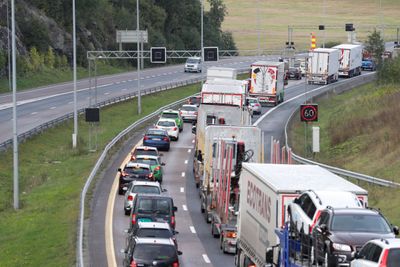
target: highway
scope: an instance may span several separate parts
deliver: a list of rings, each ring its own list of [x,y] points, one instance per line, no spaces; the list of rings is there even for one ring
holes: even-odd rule
[[[73,112],[73,84],[70,82],[67,83],[57,84],[25,91],[18,92],[17,97],[17,120],[18,134],[28,131],[44,123],[62,116]],[[88,107],[90,102],[95,104],[95,97],[99,102],[138,91],[137,84],[137,76],[136,72],[129,72],[127,73],[98,77],[97,82],[97,90],[94,90],[94,78],[92,78],[92,89],[90,89],[89,79],[85,79],[77,81],[77,105],[78,109]],[[206,67],[215,66],[233,67],[238,69],[249,67],[251,63],[257,60],[255,57],[234,57],[232,58],[222,59],[217,62],[207,62],[204,67],[203,73],[185,73],[183,70],[183,65],[177,65],[145,69],[141,71],[141,90],[196,78],[205,76]],[[12,138],[12,94],[2,94],[0,97],[0,143]],[[270,59],[275,57],[259,57],[258,59]]]

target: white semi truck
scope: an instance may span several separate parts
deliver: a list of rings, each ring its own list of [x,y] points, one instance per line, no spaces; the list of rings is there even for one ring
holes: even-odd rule
[[[333,47],[334,49],[338,49],[340,53],[340,57],[339,59],[340,63],[339,70],[339,76],[348,77],[350,78],[354,76],[361,75],[362,57],[362,47],[361,45],[351,44],[342,44]]]
[[[337,81],[339,76],[339,60],[340,54],[339,50],[335,49],[327,48],[318,48],[309,52],[307,60],[307,76],[308,84],[328,84]]]
[[[219,67],[209,67],[207,70],[207,81],[209,81],[217,78],[224,79],[229,79],[236,80],[237,76],[237,70],[233,68]]]
[[[275,106],[276,105],[284,101],[284,96],[285,62],[259,61],[251,64],[251,68],[249,90],[249,95],[253,97],[257,97],[262,105],[266,105],[271,104]]]
[[[274,232],[276,228],[281,228],[287,220],[287,206],[302,192],[308,190],[328,190],[349,191],[355,193],[364,203],[368,203],[368,192],[360,187],[316,165],[261,164],[251,163],[243,163],[240,181],[240,192],[237,246],[237,253],[235,258],[236,266],[245,267],[253,265],[259,267],[274,263],[277,264],[277,252],[273,249],[279,245],[279,240]]]

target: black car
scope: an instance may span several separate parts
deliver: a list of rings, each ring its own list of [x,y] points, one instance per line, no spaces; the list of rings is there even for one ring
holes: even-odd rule
[[[171,239],[151,238],[144,238],[134,237],[128,240],[127,247],[124,252],[125,256],[124,258],[123,265],[127,267],[130,266],[137,266],[146,267],[150,266],[165,267],[179,267],[179,260],[178,255],[182,255],[182,251],[178,251],[174,243]]]
[[[132,229],[130,233],[130,237],[127,238],[138,237],[160,238],[172,239],[178,248],[176,236],[175,235],[179,233],[171,228],[170,225],[166,222],[138,222],[136,227]]]
[[[193,96],[189,98],[188,103],[190,105],[197,105],[195,106],[199,107],[201,103],[201,96]]]
[[[134,180],[147,180],[152,181],[154,180],[153,173],[151,169],[150,165],[147,164],[137,163],[130,161],[125,166],[123,170],[119,167],[118,172],[120,172],[119,179],[119,194],[124,194],[124,187],[128,187],[129,183],[133,181]]]
[[[177,211],[177,207],[174,206],[173,199],[168,196],[145,194],[147,195],[137,195],[134,200],[131,214],[130,231],[134,231],[134,229],[137,225],[138,222],[166,222],[170,224],[171,229],[175,229],[176,224],[175,217],[175,212]]]
[[[328,208],[323,210],[312,232],[312,257],[319,263],[323,264],[328,267],[335,267],[339,265],[348,265],[355,255],[367,241],[379,238],[392,238],[399,233],[398,227],[392,227],[381,213],[377,210],[360,208],[342,208],[338,209]]]
[[[295,79],[299,80],[303,77],[302,76],[301,72],[299,68],[296,68],[292,67],[294,68],[289,68],[288,74],[288,78],[291,79]]]

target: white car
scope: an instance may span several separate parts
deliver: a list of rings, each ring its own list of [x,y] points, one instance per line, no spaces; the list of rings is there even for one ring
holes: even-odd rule
[[[166,192],[166,189],[162,189],[159,183],[158,182],[144,181],[133,181],[125,188],[123,189],[126,189],[125,195],[124,206],[125,215],[129,215],[131,211],[134,199],[137,193],[138,194],[161,194],[162,192]]]
[[[182,106],[179,110],[181,114],[183,121],[189,121],[194,122],[192,121],[197,121],[198,109],[197,105],[193,105],[185,104],[186,105],[182,105]]]
[[[201,58],[199,57],[189,57],[186,62],[184,66],[184,72],[202,72],[202,67]]]
[[[309,190],[304,192],[291,203],[288,205],[288,213],[292,230],[293,229],[303,235],[308,236],[319,218],[321,211],[329,206],[333,208],[364,208],[358,197],[354,193],[345,191],[319,191]]]
[[[171,139],[177,141],[179,138],[179,128],[174,119],[170,119],[160,118],[156,124],[156,128],[165,130],[166,131],[167,131]]]
[[[400,266],[400,239],[391,238],[389,239],[376,239],[368,241],[355,256],[355,259],[351,262],[350,267],[391,267]]]

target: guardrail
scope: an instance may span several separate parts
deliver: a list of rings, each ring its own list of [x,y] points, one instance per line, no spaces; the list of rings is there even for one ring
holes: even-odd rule
[[[400,188],[400,183],[398,183],[367,175],[355,172],[342,169],[324,164],[307,159],[300,156],[292,152],[292,159],[303,164],[311,164],[318,165],[336,174],[352,178],[370,183],[377,185],[388,187]],[[336,94],[344,92],[361,85],[374,81],[376,78],[376,74],[371,73],[370,75],[365,75],[356,77],[351,79],[351,84],[344,82],[337,84],[333,84],[329,85],[330,90],[326,92],[314,97],[319,98],[326,96],[329,97],[333,92]],[[287,146],[289,146],[288,140],[287,129],[288,124],[292,120],[293,116],[297,113],[298,109],[297,108],[290,116],[286,123],[285,128],[285,141]]]
[[[44,123],[30,130],[25,132],[18,135],[18,142],[23,142],[37,134],[38,134],[65,121],[73,118],[73,111],[57,118]],[[141,91],[142,95],[154,93],[179,87],[197,83],[205,80],[205,76],[187,80],[168,84],[159,86],[155,86]],[[98,103],[96,106],[100,108],[106,106],[128,100],[137,97],[138,93],[136,92],[131,93],[109,99]],[[0,144],[0,151],[6,150],[13,145],[13,139],[8,139]],[[238,69],[238,73],[244,73],[248,71],[248,68],[244,68],[242,69]],[[78,110],[78,115],[84,114],[85,109],[83,108]]]

